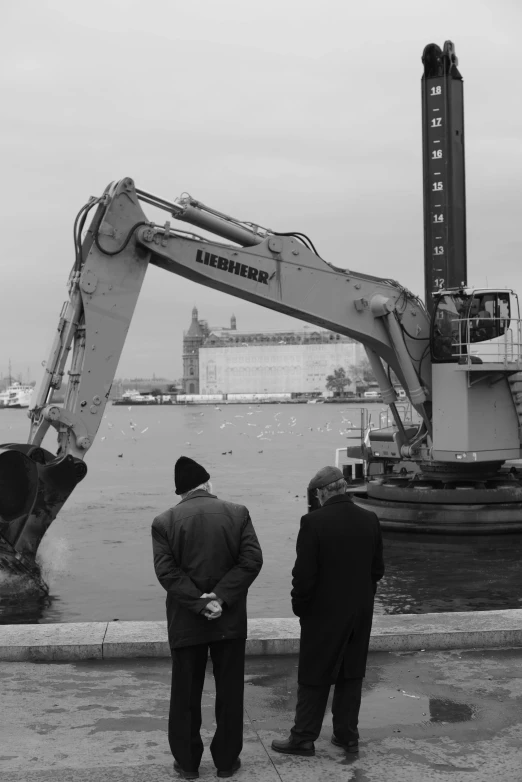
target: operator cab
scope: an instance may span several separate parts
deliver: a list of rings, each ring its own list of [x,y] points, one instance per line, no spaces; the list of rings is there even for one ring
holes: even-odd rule
[[[437,291],[435,298],[431,327],[431,344],[432,360],[436,363],[500,363],[504,364],[519,361],[522,357],[519,304],[517,294],[508,289],[482,289],[461,288]]]

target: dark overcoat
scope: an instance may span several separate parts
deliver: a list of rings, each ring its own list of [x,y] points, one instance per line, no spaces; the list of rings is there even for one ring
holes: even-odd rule
[[[292,606],[295,614],[300,618],[301,632],[298,680],[301,684],[317,685],[335,681],[342,666],[346,678],[364,678],[373,613],[373,607],[376,585],[384,573],[382,537],[379,522],[376,515],[355,505],[346,493],[331,498],[320,508],[302,517],[297,542],[297,557],[293,572]]]
[[[262,552],[246,506],[221,500],[204,490],[197,490],[153,520],[152,535],[154,566],[158,580],[167,592],[166,603],[169,642],[171,649],[220,640],[247,637],[247,591],[262,567]],[[223,601],[223,611],[219,619],[209,620],[201,613],[210,600],[200,595],[212,592]]]

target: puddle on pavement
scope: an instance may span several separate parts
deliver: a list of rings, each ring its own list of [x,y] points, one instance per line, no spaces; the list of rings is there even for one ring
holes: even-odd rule
[[[443,722],[452,723],[468,721],[475,718],[474,711],[472,707],[467,704],[444,699],[440,699],[430,698],[430,716],[431,722]]]
[[[387,688],[374,688],[370,692],[364,693],[361,706],[359,724],[360,728],[379,728],[394,725],[408,725],[424,723],[455,723],[468,721],[474,718],[474,708],[467,704],[445,699],[432,698],[412,692],[395,690]]]
[[[124,717],[120,718],[102,718],[95,721],[94,725],[87,725],[79,727],[93,727],[89,735],[99,732],[116,731],[120,732],[123,731],[137,732],[148,731],[165,731],[167,724],[167,718],[136,717]]]

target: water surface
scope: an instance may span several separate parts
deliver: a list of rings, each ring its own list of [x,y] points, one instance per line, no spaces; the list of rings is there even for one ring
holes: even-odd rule
[[[156,620],[164,618],[164,594],[153,571],[150,526],[155,516],[178,501],[173,484],[173,464],[182,453],[207,467],[217,496],[247,504],[264,553],[264,567],[248,593],[250,617],[292,617],[289,595],[300,518],[306,511],[306,485],[318,468],[334,462],[336,448],[347,444],[347,431],[359,423],[359,405],[326,405],[257,405],[126,407],[108,406],[97,438],[86,459],[89,471],[51,526],[40,547],[43,570],[51,589],[52,601],[47,605],[17,583],[14,596],[12,584],[0,583],[0,623],[62,622],[120,620]],[[387,571],[377,594],[376,613],[412,613],[517,608],[522,606],[521,582],[522,535],[463,538],[384,533]],[[29,428],[25,410],[4,410],[0,412],[0,442],[26,441]],[[381,404],[368,404],[377,424]],[[43,445],[54,452],[53,433]]]

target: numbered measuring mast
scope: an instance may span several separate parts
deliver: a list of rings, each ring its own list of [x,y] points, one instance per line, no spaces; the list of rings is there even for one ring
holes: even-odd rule
[[[433,295],[437,290],[459,287],[467,283],[465,178],[463,90],[462,76],[457,68],[458,62],[452,41],[446,41],[442,50],[435,44],[426,45],[423,54],[424,73],[422,80],[423,166],[424,192],[425,290],[425,304],[431,315],[433,307]]]

